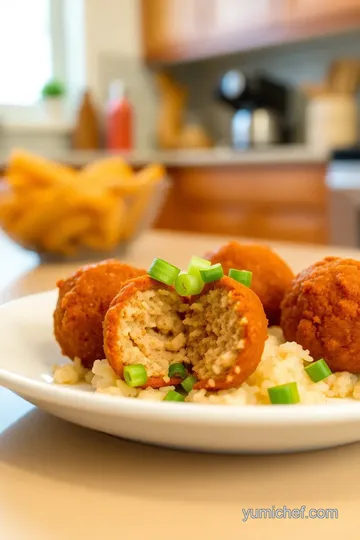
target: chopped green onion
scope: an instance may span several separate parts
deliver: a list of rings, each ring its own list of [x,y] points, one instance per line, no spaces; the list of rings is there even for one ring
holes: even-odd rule
[[[183,389],[181,385],[180,384],[175,387],[177,392],[181,395],[185,397],[187,396],[187,392]]]
[[[211,266],[211,262],[209,261],[196,256],[193,256],[190,261],[190,262],[188,266],[188,273],[197,277],[201,279],[200,273],[200,269],[205,269],[210,267]]]
[[[169,366],[168,375],[170,378],[175,377],[179,377],[183,379],[185,379],[187,375],[187,371],[183,364],[179,363],[174,363]]]
[[[155,258],[152,263],[147,273],[154,279],[170,286],[174,284],[176,278],[180,272],[180,269],[172,265],[164,260],[159,258]]]
[[[304,368],[307,374],[314,383],[321,381],[333,373],[332,372],[324,359],[319,359],[319,360],[310,364]]]
[[[198,380],[197,379],[194,375],[189,375],[181,384],[181,385],[186,392],[188,393],[192,390],[193,386],[197,383]]]
[[[129,387],[137,387],[142,386],[146,383],[148,378],[146,370],[143,364],[134,364],[125,366],[123,372],[125,381]]]
[[[175,288],[178,294],[182,296],[197,295],[202,291],[204,285],[201,279],[193,275],[191,275],[185,272],[180,272],[175,281]]]
[[[268,388],[268,393],[270,400],[272,404],[294,404],[299,402],[300,400],[297,384],[295,381],[290,383],[284,384]]]
[[[166,395],[164,399],[164,401],[168,401],[183,402],[185,399],[185,397],[179,393],[173,390],[170,390]]]
[[[252,272],[245,270],[230,269],[228,275],[245,286],[250,287],[252,282]]]
[[[211,266],[206,269],[201,269],[199,270],[201,278],[205,283],[209,283],[218,280],[224,276],[222,265],[218,263]]]

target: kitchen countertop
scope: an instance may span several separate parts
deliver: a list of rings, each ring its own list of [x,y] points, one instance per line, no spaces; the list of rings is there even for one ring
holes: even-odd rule
[[[304,145],[289,145],[287,146],[276,146],[266,149],[254,149],[241,151],[225,147],[216,147],[212,149],[202,149],[167,151],[148,150],[144,151],[137,151],[123,155],[130,164],[140,166],[152,162],[159,162],[168,167],[226,166],[282,164],[325,164],[328,158],[328,152],[318,149],[312,149]],[[112,154],[105,151],[81,151],[67,150],[44,156],[78,167],[97,159],[106,157]],[[8,154],[0,154],[0,166],[5,166],[8,158]]]
[[[357,537],[360,524],[359,508],[360,496],[357,480],[360,469],[360,443],[334,449],[301,454],[270,456],[225,456],[167,450],[133,443],[81,428],[46,414],[5,389],[0,387],[0,538],[6,540],[72,540],[116,539],[177,540],[259,539],[289,538],[293,540],[323,538],[330,540]],[[56,264],[38,265],[38,258],[17,248],[0,236],[0,303],[8,299],[53,287],[56,279],[69,273],[74,267],[70,264]],[[156,231],[145,234],[133,245],[125,258],[128,262],[146,267],[155,253],[183,266],[193,253],[200,254],[224,240],[220,237],[180,234]],[[289,508],[338,508],[339,518],[335,519],[251,519],[243,521],[243,508],[284,508],[284,504]],[[273,244],[297,271],[326,254],[360,256],[357,251],[326,247]]]

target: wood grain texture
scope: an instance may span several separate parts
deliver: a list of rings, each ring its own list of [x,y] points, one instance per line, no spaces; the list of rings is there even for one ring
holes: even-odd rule
[[[273,166],[209,167],[187,167],[170,169],[169,174],[173,181],[173,188],[161,214],[155,223],[155,227],[175,230],[230,235],[242,235],[258,238],[299,242],[328,243],[327,208],[327,191],[325,185],[325,165],[275,165]]]
[[[288,0],[259,0],[259,2],[248,3],[231,0],[207,0],[205,10],[192,5],[198,0],[183,0],[182,9],[174,11],[179,0],[167,0],[167,9],[160,9],[165,0],[143,0],[142,23],[143,27],[144,58],[150,62],[167,62],[205,58],[210,56],[254,49],[262,47],[306,39],[354,29],[360,25],[360,2],[356,0]],[[176,22],[173,16],[176,11]],[[195,26],[197,33],[192,32]],[[189,9],[190,2],[193,9]]]
[[[198,18],[199,0],[142,0],[142,31],[145,55],[156,58],[161,50],[168,51],[174,51],[175,57],[183,46],[189,47],[199,39],[199,31],[202,25],[197,29],[196,24]]]

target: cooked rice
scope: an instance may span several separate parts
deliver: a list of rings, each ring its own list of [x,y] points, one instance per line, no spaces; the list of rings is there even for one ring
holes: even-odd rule
[[[53,366],[53,379],[55,383],[60,384],[77,384],[83,380],[90,383],[91,379],[88,374],[93,373],[82,366],[80,358],[76,357],[73,363],[69,364],[65,364],[60,366],[57,365]]]
[[[296,381],[298,386],[301,404],[325,403],[329,398],[339,398],[352,397],[360,400],[360,377],[347,372],[334,373],[324,380],[317,383],[311,381],[304,370],[304,366],[313,361],[308,352],[295,342],[285,342],[281,330],[275,326],[268,330],[268,335],[261,361],[256,370],[239,388],[214,392],[203,390],[192,390],[186,398],[187,402],[210,404],[241,405],[254,404],[269,404],[268,391],[269,387]],[[123,380],[119,379],[106,360],[97,360],[91,371],[82,367],[79,358],[72,363],[54,367],[54,382],[60,384],[74,384],[84,381],[92,385],[95,391],[121,397],[134,397],[147,400],[162,401],[169,390],[174,390],[173,386],[164,387],[157,390],[151,388],[140,390],[129,387]]]

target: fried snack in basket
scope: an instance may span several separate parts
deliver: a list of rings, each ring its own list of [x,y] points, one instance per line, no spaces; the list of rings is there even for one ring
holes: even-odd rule
[[[24,179],[26,178],[31,185],[53,185],[70,184],[76,180],[77,173],[70,168],[46,159],[42,157],[33,155],[29,152],[22,150],[18,150],[13,152],[10,158],[8,166],[8,172],[10,175],[15,174],[23,175]]]
[[[127,164],[125,160],[120,157],[113,157],[101,159],[88,165],[80,172],[80,176],[88,178],[90,177],[95,180],[98,179],[101,181],[104,177],[108,177],[123,178],[131,179],[133,175],[133,171],[131,167]]]
[[[16,172],[10,173],[8,172],[6,179],[7,184],[13,191],[17,193],[21,193],[29,189],[34,189],[34,185],[32,187],[29,181],[29,177],[22,173],[18,173]]]
[[[137,174],[131,189],[133,190],[137,189],[139,192],[131,201],[124,233],[124,238],[131,238],[137,231],[141,224],[141,218],[146,219],[146,211],[150,204],[155,191],[155,186],[165,177],[166,171],[161,165],[154,164],[145,168]]]
[[[146,216],[147,206],[151,203],[156,184],[165,177],[165,169],[159,165],[151,165],[137,173],[120,157],[115,156],[99,160],[89,165],[79,172],[24,151],[14,151],[10,159],[8,168],[0,195],[0,224],[10,237],[25,247],[42,252],[56,253],[64,255],[73,255],[85,248],[100,251],[113,251],[119,243],[132,237],[137,231]]]
[[[63,216],[58,222],[51,227],[46,235],[42,237],[42,248],[47,251],[60,253],[66,255],[71,255],[76,252],[83,236],[92,224],[91,216],[84,213],[76,213]]]
[[[28,193],[26,197],[17,197],[16,207],[18,211],[17,215],[9,227],[10,232],[13,238],[23,245],[27,245],[41,248],[42,244],[41,240],[48,230],[50,226],[58,221],[64,213],[64,209],[62,205],[63,196],[58,192],[51,190],[35,190]]]

